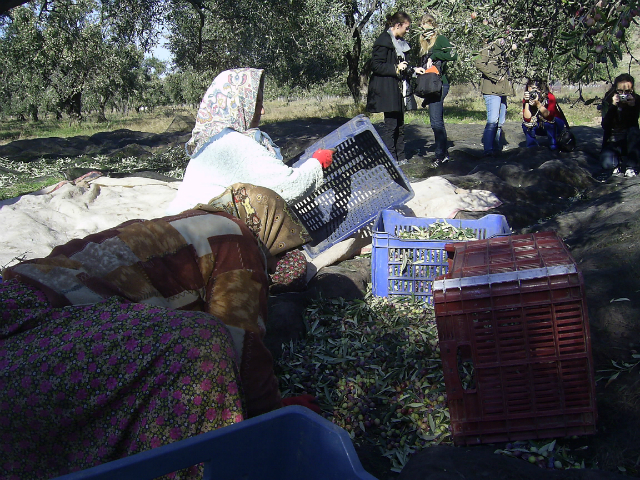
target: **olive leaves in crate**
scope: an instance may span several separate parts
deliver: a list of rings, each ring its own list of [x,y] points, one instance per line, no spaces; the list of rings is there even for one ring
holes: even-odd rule
[[[439,220],[427,227],[410,226],[410,229],[397,232],[397,237],[406,240],[456,240],[461,241],[477,239],[476,234],[471,228],[458,228],[448,223],[444,220]]]

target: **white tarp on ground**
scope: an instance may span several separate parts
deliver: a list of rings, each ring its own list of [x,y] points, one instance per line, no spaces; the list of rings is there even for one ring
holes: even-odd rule
[[[150,219],[164,216],[167,207],[174,197],[181,182],[170,182],[138,177],[129,177],[120,179],[88,176],[73,182],[65,182],[34,193],[6,200],[0,202],[0,267],[6,267],[22,259],[38,258],[48,255],[53,247],[118,225],[130,219]],[[417,196],[405,206],[418,217],[452,218],[458,211],[485,211],[500,205],[500,200],[490,192],[484,191],[458,189],[442,177],[432,177],[411,184]],[[354,240],[346,240],[326,251],[312,262],[317,269],[357,253],[363,244]]]

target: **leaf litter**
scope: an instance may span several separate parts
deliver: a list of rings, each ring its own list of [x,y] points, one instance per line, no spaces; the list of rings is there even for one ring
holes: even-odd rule
[[[283,345],[283,353],[275,366],[283,397],[300,395],[306,393],[314,395],[323,411],[323,416],[346,430],[356,445],[373,445],[389,460],[392,471],[400,472],[412,455],[426,447],[437,445],[452,445],[451,427],[433,308],[409,296],[383,298],[372,296],[370,288],[364,300],[317,299],[306,309],[307,336],[302,340]],[[553,439],[508,443],[496,453],[519,458],[549,469],[584,468],[584,464],[574,459],[569,448]]]

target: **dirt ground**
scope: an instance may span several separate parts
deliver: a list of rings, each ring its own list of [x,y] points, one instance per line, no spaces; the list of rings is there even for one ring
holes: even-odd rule
[[[508,478],[607,478],[612,475],[640,476],[640,364],[640,357],[633,357],[640,349],[640,198],[640,178],[610,178],[602,183],[591,176],[599,170],[598,154],[602,131],[599,127],[574,127],[579,147],[570,154],[549,151],[542,140],[539,148],[526,149],[520,124],[505,124],[506,147],[497,158],[481,158],[482,148],[480,141],[484,124],[447,125],[451,161],[436,169],[431,166],[433,135],[428,125],[409,124],[406,129],[406,148],[409,162],[401,167],[409,177],[418,178],[441,175],[460,188],[490,190],[502,200],[503,204],[489,213],[503,213],[515,233],[554,230],[564,239],[584,276],[596,377],[602,377],[595,386],[599,417],[596,435],[578,439],[586,464],[599,469],[553,477],[549,472],[509,458],[493,455],[493,448],[481,447],[470,449],[439,447],[437,451],[423,452],[412,459],[401,475],[401,479]],[[293,159],[312,143],[346,122],[346,118],[300,120],[268,124],[263,127],[281,147],[285,158]],[[60,156],[69,155],[69,148],[80,155],[98,147],[90,139],[79,137],[75,139],[12,142],[1,149],[0,155],[24,158],[27,151],[36,157],[45,151],[51,157],[60,143]],[[189,132],[187,124],[182,131],[153,136],[137,132],[102,134],[104,141],[113,141],[113,148],[140,145],[148,148],[185,142]],[[377,452],[361,448],[358,452],[364,467],[381,480],[399,477],[389,472],[388,461]],[[460,212],[459,218],[476,218],[484,213]],[[619,376],[608,382],[617,371]]]

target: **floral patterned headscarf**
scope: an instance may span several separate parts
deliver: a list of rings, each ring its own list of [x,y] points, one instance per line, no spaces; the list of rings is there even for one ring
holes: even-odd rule
[[[196,124],[192,132],[192,136],[186,145],[187,153],[192,156],[196,155],[209,140],[226,128],[231,128],[254,139],[263,145],[274,154],[279,154],[279,150],[267,135],[256,129],[250,129],[249,126],[255,113],[256,101],[260,88],[264,70],[252,68],[237,68],[222,72],[214,79],[202,99],[196,119]]]

